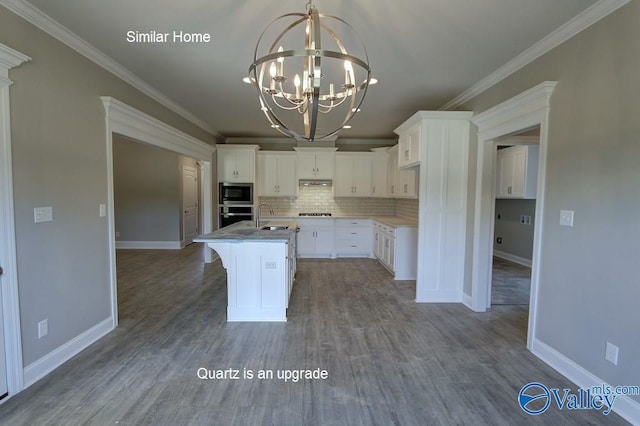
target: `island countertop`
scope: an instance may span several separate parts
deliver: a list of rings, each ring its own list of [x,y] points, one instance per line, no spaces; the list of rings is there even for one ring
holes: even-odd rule
[[[213,232],[194,238],[193,242],[202,242],[206,243],[213,242],[243,242],[247,241],[270,242],[288,242],[292,236],[296,232],[297,222],[291,220],[265,221],[261,223],[261,227],[266,226],[288,226],[287,230],[264,230],[256,228],[254,221],[241,221]]]

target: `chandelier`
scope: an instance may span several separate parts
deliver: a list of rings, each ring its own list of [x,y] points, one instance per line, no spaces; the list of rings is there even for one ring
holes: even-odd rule
[[[349,128],[348,123],[360,108],[369,85],[378,82],[372,78],[366,50],[347,22],[335,16],[318,13],[316,8],[310,0],[306,5],[308,13],[288,13],[277,18],[268,25],[259,38],[255,49],[253,62],[249,68],[249,76],[244,81],[253,84],[258,89],[261,108],[273,128],[290,137],[311,142],[336,135],[342,128]],[[348,51],[343,40],[351,42],[354,46]],[[264,40],[273,40],[270,44]],[[364,60],[354,55],[359,54]]]

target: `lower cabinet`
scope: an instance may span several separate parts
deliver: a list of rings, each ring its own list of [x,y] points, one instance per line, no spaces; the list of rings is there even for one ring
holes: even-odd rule
[[[297,239],[297,251],[298,257],[307,257],[311,258],[318,257],[335,257],[334,238],[334,219],[326,218],[328,219],[297,219],[298,225],[300,229]]]
[[[395,280],[412,280],[416,279],[417,273],[417,240],[418,238],[417,227],[405,226],[395,227],[376,221],[374,223],[373,242],[374,254],[381,264],[393,274]]]
[[[372,257],[373,252],[372,241],[373,220],[369,219],[335,219],[335,249],[337,257]]]

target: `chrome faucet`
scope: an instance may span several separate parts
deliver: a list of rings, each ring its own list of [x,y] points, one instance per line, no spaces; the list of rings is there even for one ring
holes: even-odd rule
[[[274,214],[274,212],[270,204],[264,202],[259,204],[256,210],[256,228],[260,228],[260,213],[261,207],[265,206],[269,208],[269,213],[272,217]]]

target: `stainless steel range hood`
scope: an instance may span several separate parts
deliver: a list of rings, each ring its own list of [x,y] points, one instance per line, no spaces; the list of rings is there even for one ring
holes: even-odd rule
[[[300,179],[299,182],[299,186],[304,187],[302,186],[324,187],[331,187],[332,185],[332,180],[328,179]]]

